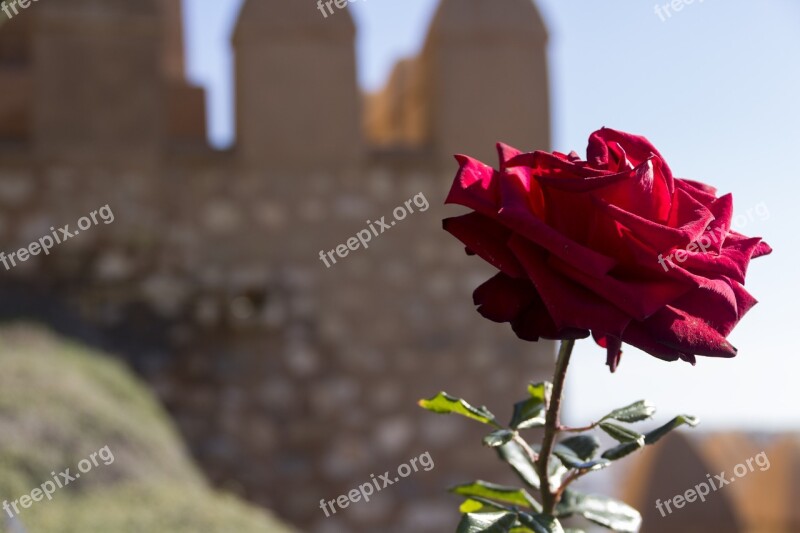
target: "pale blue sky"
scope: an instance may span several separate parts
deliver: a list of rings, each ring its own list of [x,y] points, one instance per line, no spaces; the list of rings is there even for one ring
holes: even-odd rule
[[[680,411],[702,416],[706,428],[732,425],[759,428],[800,428],[800,360],[795,339],[798,297],[798,208],[792,206],[800,197],[797,158],[800,148],[800,1],[697,0],[663,22],[655,12],[656,1],[628,0],[540,0],[539,4],[550,29],[555,149],[584,151],[588,134],[603,125],[647,135],[660,149],[677,175],[712,183],[725,192],[732,191],[740,213],[759,204],[767,206],[769,217],[754,216],[742,232],[765,236],[776,252],[753,263],[747,287],[761,301],[730,337],[740,354],[733,360],[700,359],[697,367],[676,363],[666,364],[629,348],[617,374],[610,376],[605,369],[603,352],[589,341],[580,342],[569,382],[568,421],[578,423],[625,402],[647,397],[662,407],[661,417]],[[231,141],[232,115],[229,33],[242,0],[185,0],[190,77],[210,89],[210,131],[214,143],[222,147]],[[364,88],[380,87],[396,59],[418,51],[437,0],[371,0],[351,6],[358,28],[359,79]]]

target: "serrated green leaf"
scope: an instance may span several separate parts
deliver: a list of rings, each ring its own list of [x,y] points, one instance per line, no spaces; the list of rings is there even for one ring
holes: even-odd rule
[[[640,513],[623,502],[602,496],[588,495],[568,490],[562,495],[562,499],[556,508],[557,517],[567,517],[578,514],[595,523],[621,533],[636,533],[640,528],[642,519]]]
[[[557,456],[566,467],[584,470],[599,470],[610,465],[610,461],[604,458],[587,461],[582,460],[573,450],[561,444],[557,444],[553,450],[553,454]]]
[[[498,447],[503,445],[507,443],[512,440],[514,436],[514,432],[509,430],[504,429],[500,429],[495,431],[484,437],[483,441],[484,445],[491,447]]]
[[[603,458],[614,461],[627,456],[645,446],[654,444],[671,431],[685,424],[694,427],[700,422],[698,418],[687,415],[681,415],[676,417],[666,424],[652,431],[645,434],[642,442],[637,441],[633,442],[624,443],[605,451],[602,455]]]
[[[532,498],[528,492],[520,488],[505,486],[479,480],[472,483],[460,485],[450,488],[449,491],[455,494],[472,498],[476,497],[483,498],[521,507],[537,509],[541,506]]]
[[[610,420],[616,420],[622,422],[632,423],[650,419],[656,411],[656,408],[647,401],[643,400],[622,408],[616,409],[602,418],[601,421]]]
[[[612,422],[601,422],[598,426],[610,436],[619,442],[623,443],[634,442],[640,442],[644,445],[644,435],[641,434],[628,428]]]
[[[695,427],[700,423],[699,418],[689,415],[679,415],[666,424],[650,432],[645,435],[645,443],[651,445],[655,443],[671,431],[683,425],[688,425],[691,427]]]
[[[565,533],[560,523],[556,518],[542,514],[532,515],[525,513],[519,513],[519,522],[523,525],[527,527],[535,533]]]
[[[644,447],[644,443],[641,441],[624,443],[609,449],[604,452],[601,457],[608,460],[613,461],[623,458]]]
[[[481,512],[496,512],[501,511],[514,512],[514,509],[512,509],[487,499],[479,497],[471,497],[462,502],[458,510],[463,514]]]
[[[485,504],[477,500],[473,499],[466,499],[459,507],[459,511],[463,514],[474,513],[480,511],[485,508]],[[495,512],[498,509],[493,509]]]
[[[515,472],[526,485],[538,491],[540,488],[539,476],[535,467],[531,462],[527,454],[517,442],[512,441],[496,449],[501,459],[510,465]],[[568,470],[557,456],[551,456],[549,463],[549,479],[551,486],[556,487],[560,485]]]
[[[496,449],[500,459],[509,464],[514,471],[526,485],[536,490],[540,490],[540,482],[538,474],[534,466],[529,459],[527,455],[518,443],[512,441]]]
[[[548,382],[529,384],[528,391],[531,397],[515,404],[511,422],[509,426],[514,429],[525,429],[535,427],[540,427],[545,425],[547,404],[549,403],[553,385]]]
[[[517,521],[517,517],[515,513],[503,512],[495,513],[471,513],[463,515],[462,519],[458,526],[456,533],[508,533]]]
[[[516,429],[525,429],[544,426],[546,421],[546,411],[544,403],[532,398],[519,402],[514,405],[512,419],[510,423],[510,427]]]
[[[486,424],[495,424],[495,416],[484,406],[477,408],[471,405],[464,400],[450,395],[445,392],[441,392],[433,398],[419,400],[418,404],[423,408],[432,412],[440,414],[448,414],[453,413],[461,415]]]
[[[591,435],[578,435],[562,440],[560,444],[570,449],[581,459],[585,461],[593,459],[601,444],[595,436]]]
[[[545,382],[531,383],[528,387],[528,391],[532,399],[536,399],[545,404],[549,404],[552,394],[553,384],[546,381]]]

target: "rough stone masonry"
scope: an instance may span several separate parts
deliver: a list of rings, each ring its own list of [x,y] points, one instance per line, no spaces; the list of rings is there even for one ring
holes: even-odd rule
[[[455,170],[452,152],[467,152],[493,162],[495,140],[533,149],[550,146],[545,26],[529,0],[443,0],[419,57],[399,63],[383,92],[363,96],[356,84],[353,21],[346,10],[326,19],[302,1],[248,0],[234,32],[237,137],[235,150],[214,150],[205,143],[204,92],[184,81],[180,0],[47,0],[2,25],[0,45],[0,249],[17,250],[50,230],[107,204],[113,207],[115,223],[99,226],[0,275],[0,313],[3,317],[34,316],[63,331],[119,353],[149,382],[169,410],[193,454],[213,482],[271,508],[306,531],[438,531],[452,527],[456,510],[442,488],[459,476],[499,480],[494,456],[479,449],[480,427],[424,413],[414,402],[443,388],[476,402],[506,407],[520,398],[499,393],[508,387],[521,391],[551,365],[552,345],[521,343],[503,327],[481,319],[472,307],[471,291],[488,273],[439,228],[446,209],[440,205]],[[350,490],[355,482],[399,464],[425,449],[436,459],[436,470],[407,479],[347,513],[326,519],[319,510],[320,498]],[[419,192],[432,204],[331,270],[319,263],[318,251],[353,236],[370,217],[387,213]],[[477,444],[469,453],[453,452],[452,444],[468,438]],[[508,72],[497,59],[519,66]]]

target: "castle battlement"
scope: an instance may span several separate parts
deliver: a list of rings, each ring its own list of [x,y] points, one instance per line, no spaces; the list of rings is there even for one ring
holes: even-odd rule
[[[482,320],[472,308],[471,291],[492,274],[482,262],[465,257],[463,248],[441,230],[441,219],[453,212],[441,205],[455,168],[451,152],[477,153],[492,163],[497,139],[536,149],[549,146],[546,33],[534,5],[526,0],[443,0],[421,55],[399,64],[383,92],[365,96],[356,84],[355,28],[347,10],[323,19],[311,1],[248,0],[234,32],[237,138],[232,150],[216,151],[205,143],[204,91],[185,82],[179,0],[46,0],[0,26],[0,251],[10,252],[107,204],[114,213],[114,223],[102,224],[6,272],[0,265],[0,317],[35,316],[65,332],[117,352],[155,388],[209,479],[272,509],[308,531],[441,531],[453,526],[452,503],[441,489],[456,474],[493,478],[493,457],[454,453],[456,441],[480,438],[480,428],[420,413],[414,401],[444,388],[480,403],[513,404],[508,387],[521,391],[551,363],[552,345],[519,342],[506,327]],[[437,469],[404,481],[406,487],[337,519],[324,519],[318,501],[429,450]],[[332,248],[420,192],[430,201],[430,209],[413,215],[330,269],[320,262],[318,252]],[[428,502],[423,510],[410,505],[423,497]]]

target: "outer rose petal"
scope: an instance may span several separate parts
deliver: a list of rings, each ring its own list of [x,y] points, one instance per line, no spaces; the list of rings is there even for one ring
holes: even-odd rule
[[[573,339],[584,338],[589,335],[589,331],[570,328],[558,329],[530,281],[511,278],[501,272],[474,290],[473,299],[480,314],[486,318],[495,322],[511,322],[513,330],[523,340],[535,341],[540,338],[555,339]]]
[[[539,298],[530,280],[512,278],[500,272],[479,286],[473,293],[473,300],[480,314],[486,318],[495,322],[509,322],[520,316],[525,309]]]
[[[734,280],[723,278],[730,286],[735,296],[737,308],[737,319],[741,320],[744,316],[757,302],[757,300],[745,290],[743,286]]]
[[[601,335],[596,332],[592,332],[594,338],[598,345],[599,345],[607,350],[607,358],[606,363],[612,373],[615,372],[620,362],[622,355],[622,339],[612,336]]]
[[[740,319],[738,305],[741,297],[742,304],[746,302],[746,290],[740,293],[739,298],[730,284],[737,282],[727,279],[705,280],[703,285],[674,301],[671,305],[689,315],[697,317],[705,321],[722,335],[727,336],[733,329]]]
[[[464,243],[468,250],[476,254],[501,271],[512,277],[524,277],[524,271],[514,255],[508,248],[506,244],[512,233],[502,225],[479,213],[474,212],[469,214],[443,220],[443,228]]]
[[[515,148],[503,143],[497,143],[496,148],[497,149],[500,166],[501,171],[506,169],[509,161],[521,154],[521,151]]]
[[[590,333],[588,329],[572,328],[558,328],[552,318],[542,301],[538,296],[531,305],[518,317],[511,322],[512,329],[519,338],[524,340],[535,341],[541,338],[554,340],[559,339],[579,339],[588,337]]]
[[[715,278],[722,276],[731,278],[740,283],[744,283],[747,269],[752,258],[771,253],[772,249],[767,244],[762,242],[760,237],[748,238],[730,230],[725,238],[719,254],[715,253],[702,251],[702,246],[698,246],[701,251],[685,252],[685,261],[674,263],[675,271],[685,269],[694,275]],[[719,242],[719,234],[707,231],[705,242],[713,245]],[[697,240],[699,244],[703,241],[702,237]],[[708,245],[706,249],[712,249]]]
[[[699,238],[703,233],[707,225],[711,223],[714,219],[714,214],[706,205],[699,201],[689,194],[679,188],[675,193],[672,202],[672,208],[669,217],[668,225],[676,228],[680,227],[691,226],[694,232],[693,240]],[[703,227],[695,226],[699,220],[703,223]],[[673,246],[681,246],[680,243],[674,243]]]
[[[633,321],[625,331],[623,338],[623,342],[632,345],[653,356],[666,361],[675,361],[681,359],[691,362],[694,360],[693,356],[662,344],[657,341],[641,324]]]
[[[456,158],[459,163],[460,167],[445,203],[453,203],[462,205],[484,214],[491,215],[497,212],[499,202],[498,175],[494,169],[472,158],[458,154]]]
[[[690,194],[698,200],[704,203],[704,205],[708,205],[716,199],[716,189],[713,187],[700,182],[686,179],[676,178],[675,183],[676,189],[680,189]]]
[[[773,250],[767,243],[762,241],[758,245],[753,252],[751,259],[757,258],[763,256],[771,254]]]
[[[719,254],[723,243],[723,237],[729,233],[733,212],[733,198],[731,194],[727,194],[713,201],[708,207],[715,219],[709,224],[707,232],[698,239],[706,238],[699,244],[704,244],[707,249]],[[711,246],[706,245],[710,240]]]
[[[717,330],[699,318],[671,306],[667,306],[643,323],[645,329],[658,343],[683,353],[717,357],[735,357],[737,350]]]

